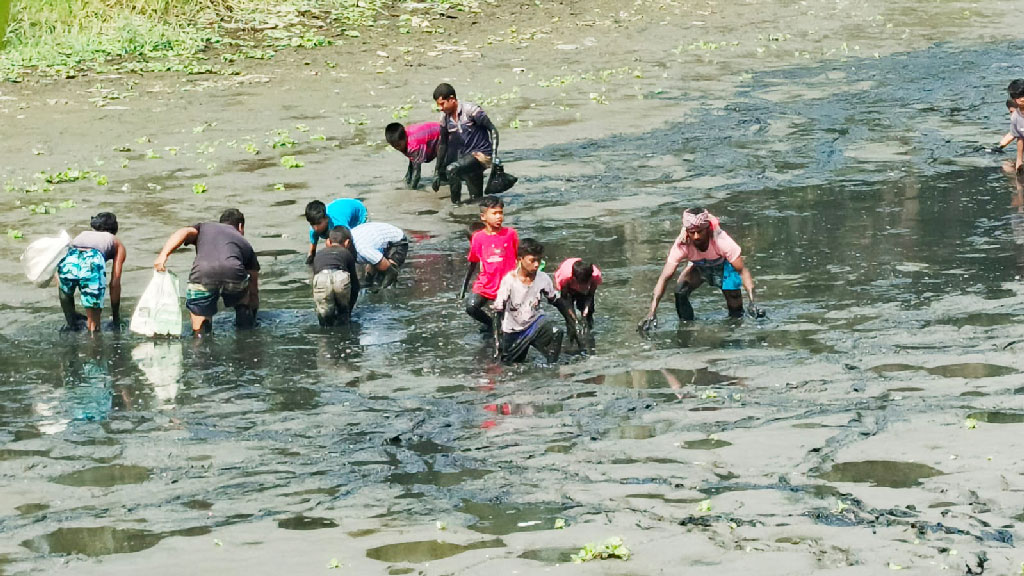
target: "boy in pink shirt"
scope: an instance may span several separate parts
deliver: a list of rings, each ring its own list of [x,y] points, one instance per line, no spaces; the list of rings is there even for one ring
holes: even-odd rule
[[[394,148],[406,156],[409,161],[405,178],[406,183],[410,189],[416,189],[420,181],[422,164],[430,162],[436,158],[440,136],[441,125],[436,122],[426,122],[404,126],[400,123],[395,122],[386,126],[385,135],[387,142]]]
[[[460,299],[464,296],[473,274],[479,271],[472,288],[472,293],[466,303],[466,313],[482,324],[487,333],[493,332],[493,319],[489,309],[497,294],[502,278],[516,267],[519,239],[515,229],[503,227],[503,216],[504,202],[499,198],[492,195],[483,198],[480,203],[480,218],[484,227],[471,237],[468,259],[470,264],[460,294]]]
[[[675,273],[684,259],[689,262],[680,276],[674,295],[677,314],[681,320],[691,321],[695,318],[688,296],[705,281],[722,290],[730,317],[735,318],[742,317],[744,310],[740,286],[746,289],[750,302],[750,315],[763,318],[764,313],[755,306],[754,284],[750,272],[744,266],[740,247],[720,227],[717,219],[704,208],[691,208],[683,212],[683,229],[673,244],[664,267],[656,284],[649,312],[646,318],[639,323],[638,331],[645,332],[657,325],[656,312],[667,282]]]
[[[580,326],[585,325],[587,330],[591,330],[593,326],[593,317],[596,289],[602,282],[602,273],[598,267],[579,258],[569,258],[562,263],[554,274],[554,280],[555,286],[569,311],[574,307],[585,321]]]

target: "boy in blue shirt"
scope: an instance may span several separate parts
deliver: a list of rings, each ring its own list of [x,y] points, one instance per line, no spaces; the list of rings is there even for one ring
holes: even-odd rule
[[[310,201],[305,208],[305,216],[311,228],[309,235],[310,247],[306,261],[306,265],[312,265],[316,252],[317,244],[320,239],[327,239],[330,231],[337,226],[344,226],[351,229],[367,221],[367,211],[362,202],[356,199],[348,198],[335,199],[329,206],[318,200]]]

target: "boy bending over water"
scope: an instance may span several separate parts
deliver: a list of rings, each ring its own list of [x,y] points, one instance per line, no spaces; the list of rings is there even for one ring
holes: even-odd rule
[[[405,126],[400,123],[394,122],[385,127],[385,138],[390,145],[407,157],[409,161],[405,177],[406,184],[411,189],[416,189],[420,184],[422,164],[433,161],[437,155],[441,126],[436,122],[427,122]]]
[[[676,272],[684,259],[689,262],[680,276],[674,295],[677,314],[681,320],[691,321],[695,318],[688,296],[705,281],[722,290],[730,318],[742,317],[744,310],[740,286],[746,289],[750,302],[750,315],[763,318],[764,313],[755,306],[754,285],[750,272],[745,268],[740,247],[720,228],[718,220],[703,208],[691,208],[683,212],[683,228],[674,243],[655,287],[649,313],[638,325],[638,331],[645,332],[657,325],[656,315],[657,307],[664,292],[666,284]]]
[[[113,324],[116,330],[120,328],[120,300],[122,268],[126,257],[126,248],[115,236],[118,230],[118,224],[115,214],[108,212],[102,212],[93,217],[90,222],[92,230],[80,233],[72,240],[70,249],[56,267],[59,284],[59,300],[69,327],[76,331],[81,317],[76,311],[73,296],[76,289],[80,291],[81,303],[86,312],[86,322],[89,332],[99,331],[105,287],[106,261],[112,261],[113,265],[109,282]]]
[[[508,273],[502,280],[492,307],[501,317],[500,357],[504,363],[525,361],[530,346],[537,348],[550,363],[556,362],[560,354],[564,333],[540,309],[542,298],[555,306],[563,316],[571,339],[576,340],[576,326],[571,311],[559,297],[549,276],[538,269],[543,255],[543,245],[531,238],[526,238],[519,246],[518,260],[516,269]]]
[[[356,269],[356,263],[349,229],[343,226],[336,226],[329,232],[325,249],[318,252],[314,257],[312,287],[314,306],[320,325],[325,327],[348,323],[351,312],[357,300],[360,287]]]

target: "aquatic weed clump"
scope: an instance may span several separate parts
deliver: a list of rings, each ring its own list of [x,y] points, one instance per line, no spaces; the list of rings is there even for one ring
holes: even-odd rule
[[[585,545],[575,554],[571,556],[573,563],[582,563],[590,560],[617,558],[623,560],[628,560],[631,555],[631,551],[625,545],[620,537],[612,537],[600,544],[589,543]]]

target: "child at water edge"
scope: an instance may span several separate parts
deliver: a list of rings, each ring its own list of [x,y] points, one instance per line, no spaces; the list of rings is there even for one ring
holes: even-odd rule
[[[82,232],[73,239],[67,253],[59,262],[57,268],[59,302],[70,330],[77,330],[82,316],[75,311],[74,290],[79,289],[81,305],[86,311],[85,321],[89,332],[97,332],[100,328],[100,320],[104,295],[106,291],[106,261],[113,262],[109,283],[113,325],[117,330],[120,326],[120,303],[122,270],[127,251],[116,235],[119,227],[115,214],[108,212],[101,212],[90,219],[91,230]]]
[[[519,240],[517,232],[512,228],[504,227],[504,201],[498,197],[491,195],[483,198],[480,203],[480,219],[484,227],[471,236],[468,258],[469,266],[463,284],[460,299],[464,297],[466,290],[473,275],[479,271],[472,287],[472,292],[465,304],[467,314],[482,324],[482,331],[490,334],[493,330],[493,319],[487,308],[495,298],[503,277],[515,268],[518,252]]]
[[[1010,134],[1016,141],[1017,146],[1016,155],[1016,160],[1014,164],[1014,170],[1020,172],[1024,165],[1024,116],[1020,113],[1024,108],[1024,79],[1015,79],[1008,86],[1008,96],[1017,104],[1017,114],[1011,114],[1011,121]]]
[[[315,310],[321,327],[327,327],[348,323],[360,289],[350,231],[345,226],[336,226],[329,233],[325,249],[318,252],[313,261],[312,291]]]
[[[656,312],[667,283],[675,273],[683,260],[689,260],[680,277],[674,294],[677,314],[681,320],[691,321],[695,318],[688,296],[704,282],[721,289],[730,318],[742,318],[744,311],[741,286],[746,289],[750,302],[750,314],[755,317],[763,317],[764,313],[754,305],[754,286],[751,274],[744,264],[739,245],[721,229],[718,220],[702,207],[684,210],[682,230],[673,245],[655,287],[649,313],[638,325],[638,332],[646,332],[657,325]]]
[[[561,299],[565,301],[566,308],[570,310],[575,308],[583,321],[579,323],[579,327],[585,327],[589,332],[593,327],[593,318],[596,288],[602,283],[602,273],[598,267],[579,258],[569,258],[564,261],[555,272],[554,277],[555,288],[559,291]]]
[[[540,309],[541,300],[545,299],[557,308],[564,318],[570,339],[577,340],[575,320],[570,310],[559,296],[550,277],[539,270],[543,253],[543,245],[532,238],[527,238],[520,243],[516,269],[504,276],[491,308],[501,316],[500,358],[505,363],[524,361],[531,346],[539,350],[550,363],[556,362],[560,354],[564,334]]]
[[[409,161],[405,177],[405,181],[409,189],[417,189],[420,182],[422,165],[435,159],[437,155],[441,126],[436,122],[426,122],[404,126],[400,123],[395,122],[387,125],[385,129],[385,138],[390,145],[407,157]]]

